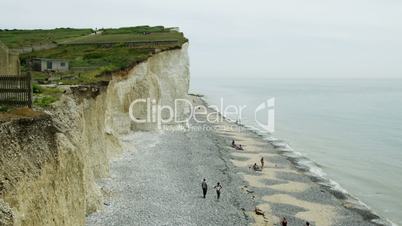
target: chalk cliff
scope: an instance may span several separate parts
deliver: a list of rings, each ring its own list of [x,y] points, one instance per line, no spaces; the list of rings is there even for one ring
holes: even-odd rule
[[[171,50],[158,53],[133,68],[125,75],[115,76],[106,87],[93,89],[74,89],[59,100],[47,114],[30,118],[24,118],[0,122],[0,225],[84,225],[86,215],[102,207],[103,203],[102,190],[96,183],[97,179],[108,176],[109,170],[109,161],[121,151],[120,136],[132,130],[148,130],[157,129],[156,124],[148,124],[134,123],[130,118],[128,113],[130,104],[137,98],[148,98],[155,99],[158,103],[172,106],[175,99],[186,98],[189,86],[189,61],[187,51],[188,44],[184,44],[181,49]],[[145,117],[147,109],[145,104],[134,106],[133,111],[136,115]],[[179,106],[179,115],[184,112],[183,106]]]

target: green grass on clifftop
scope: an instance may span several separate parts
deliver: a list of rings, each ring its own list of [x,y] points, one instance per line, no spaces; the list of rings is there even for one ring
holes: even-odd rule
[[[102,29],[89,35],[72,38],[66,41],[61,42],[59,46],[55,48],[33,52],[21,55],[22,62],[25,70],[27,70],[27,62],[32,58],[67,59],[70,64],[70,71],[62,73],[54,72],[37,72],[33,73],[35,79],[39,81],[48,80],[56,81],[65,84],[92,84],[100,81],[109,80],[112,74],[124,71],[145,60],[158,51],[161,51],[169,49],[180,48],[182,44],[188,41],[182,33],[169,28],[165,28],[161,26],[152,27],[146,26],[140,26],[138,27],[127,27],[115,29]],[[144,42],[138,46],[128,46],[127,42]],[[155,45],[154,41],[174,41],[170,43]],[[112,43],[112,45],[102,45],[105,43]]]
[[[83,84],[94,83],[104,79],[101,75],[107,75],[119,71],[124,70],[147,58],[152,54],[154,50],[146,48],[136,49],[127,48],[123,46],[118,46],[111,48],[99,48],[93,45],[82,45],[78,46],[61,46],[56,48],[24,55],[25,60],[31,57],[50,58],[60,59],[60,58],[69,60],[70,64],[70,71],[62,73],[56,73],[34,72],[33,75],[36,80],[43,80],[48,77],[52,77],[57,80],[58,79],[65,84]]]
[[[83,85],[104,83],[110,80],[116,74],[123,75],[127,74],[127,70],[139,63],[144,61],[157,52],[172,49],[180,48],[187,40],[182,33],[174,29],[157,26],[153,27],[147,26],[136,26],[138,27],[109,28],[96,30],[88,29],[83,29],[61,28],[50,30],[0,30],[0,40],[11,49],[52,44],[48,49],[21,54],[22,70],[23,73],[29,71],[29,63],[32,58],[66,59],[69,63],[70,69],[66,72],[48,71],[44,72],[36,71],[32,71],[34,82],[34,105],[42,107],[47,107],[59,98],[62,92],[59,89],[47,88],[38,84],[46,84]]]
[[[15,48],[30,47],[33,45],[39,45],[56,43],[60,42],[65,41],[89,34],[93,32],[92,29],[83,29],[61,28],[46,30],[39,29],[31,30],[19,30],[15,29],[11,30],[0,30],[0,40],[10,48],[12,49]]]
[[[119,42],[121,43],[133,41],[156,41],[177,40],[181,44],[187,41],[183,34],[174,30],[170,28],[165,28],[162,26],[148,27],[150,26],[139,26],[135,27],[126,27],[115,29],[111,28],[98,30],[100,34],[87,36],[69,41],[66,41],[65,44],[84,44],[112,42]]]

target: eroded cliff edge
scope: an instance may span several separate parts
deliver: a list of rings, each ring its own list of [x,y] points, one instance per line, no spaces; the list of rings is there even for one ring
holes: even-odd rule
[[[151,98],[164,105],[173,105],[175,99],[186,98],[189,86],[189,61],[187,51],[188,44],[184,44],[181,49],[165,51],[154,55],[144,62],[134,67],[127,75],[114,77],[107,86],[95,91],[90,89],[86,90],[77,89],[65,95],[45,114],[35,117],[18,119],[0,122],[0,225],[84,225],[86,215],[97,210],[103,205],[101,188],[96,185],[96,179],[108,176],[110,159],[121,151],[120,136],[132,130],[156,129],[156,124],[136,124],[130,120],[128,112],[132,101],[139,98]],[[145,105],[139,105],[134,110],[138,116],[146,113]]]

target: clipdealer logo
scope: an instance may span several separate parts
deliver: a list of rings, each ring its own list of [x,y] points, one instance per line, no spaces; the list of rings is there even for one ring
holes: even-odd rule
[[[154,99],[149,98],[135,99],[130,105],[129,110],[129,115],[132,121],[139,124],[148,123],[156,124],[159,129],[163,129],[164,125],[187,124],[192,120],[198,123],[207,123],[214,124],[225,121],[229,121],[228,118],[235,118],[241,121],[242,119],[244,110],[247,109],[247,105],[226,105],[221,97],[219,105],[209,105],[207,108],[205,105],[201,104],[196,105],[187,99],[175,99],[173,103],[162,105]],[[271,133],[273,133],[275,129],[275,98],[270,98],[257,106],[254,110],[254,117],[255,123],[259,128]],[[266,116],[260,117],[256,117],[261,114]]]

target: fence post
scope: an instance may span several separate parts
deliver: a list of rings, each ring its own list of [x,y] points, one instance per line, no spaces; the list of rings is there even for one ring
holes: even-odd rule
[[[28,107],[31,108],[32,108],[32,104],[33,100],[32,101],[33,94],[32,79],[31,71],[30,73],[29,71],[27,75],[28,83]]]

